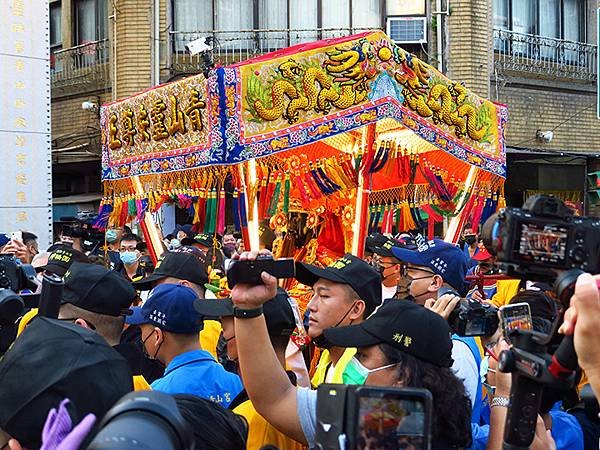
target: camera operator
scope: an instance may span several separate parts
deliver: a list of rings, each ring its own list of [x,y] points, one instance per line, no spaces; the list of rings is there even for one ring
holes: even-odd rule
[[[437,299],[438,291],[443,287],[450,287],[457,292],[463,292],[465,287],[464,280],[468,269],[467,262],[463,252],[457,247],[436,238],[435,240],[420,243],[416,250],[397,247],[393,247],[393,254],[399,259],[407,263],[407,276],[411,279],[409,291],[415,302],[439,314],[446,320],[461,300],[458,296],[447,294]],[[452,357],[454,361],[452,367],[458,378],[463,380],[473,408],[473,422],[478,424],[480,413],[480,400],[482,396],[482,389],[480,375],[481,354],[474,338],[452,335]]]
[[[344,370],[356,351],[354,348],[337,347],[328,342],[323,333],[325,329],[361,323],[365,319],[381,304],[381,279],[378,273],[364,261],[347,253],[328,267],[322,268],[304,263],[296,263],[296,277],[298,281],[313,288],[313,296],[307,306],[309,314],[309,324],[308,333],[313,343],[323,351],[311,382],[314,388],[323,383],[341,383]]]
[[[344,371],[344,378],[349,382],[382,386],[424,387],[432,392],[434,405],[433,434],[434,449],[470,446],[470,406],[462,384],[451,371],[451,345],[449,325],[436,314],[408,302],[388,301],[372,316],[360,325],[336,328],[325,331],[326,338],[339,347],[359,346],[357,355]],[[232,289],[232,299],[236,308],[235,329],[240,366],[248,394],[258,412],[270,423],[289,436],[314,448],[317,423],[316,410],[316,391],[294,387],[281,366],[270,343],[262,308],[264,303],[275,296],[278,281],[263,271],[262,278],[264,285],[253,286],[238,284]],[[254,259],[259,255],[254,252],[241,254],[240,259]]]
[[[14,240],[9,241],[5,246],[2,252],[5,253],[13,254],[24,264],[31,264],[33,257],[39,253],[37,238],[35,234],[28,232],[22,232],[22,241]]]
[[[540,445],[551,437],[555,443],[557,449],[581,450],[585,449],[582,427],[575,416],[567,412],[561,407],[562,403],[560,399],[570,394],[564,391],[558,392],[547,387],[543,392],[542,402],[543,406],[540,416],[545,427],[539,429],[544,433],[539,433],[541,441],[532,445]],[[496,359],[502,350],[507,349],[508,345],[501,339],[493,350],[489,351],[493,356],[489,361],[487,380],[488,394],[491,399],[487,399],[482,419],[486,418],[486,425],[479,428],[474,436],[474,448],[485,448],[492,433],[488,425],[494,421],[493,427],[503,426],[499,423],[506,417],[506,407],[509,401],[511,381],[510,376],[498,371]],[[511,300],[511,304],[528,303],[531,313],[531,317],[534,331],[538,331],[545,334],[551,332],[553,323],[558,313],[556,303],[544,293],[539,291],[522,291]],[[545,432],[546,428],[551,431],[551,436],[546,439]],[[494,445],[496,437],[489,441]],[[493,411],[498,409],[505,411]]]

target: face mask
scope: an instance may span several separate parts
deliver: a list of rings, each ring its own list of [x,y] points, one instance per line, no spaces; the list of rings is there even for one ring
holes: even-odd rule
[[[162,342],[160,343],[153,356],[149,354],[147,349],[146,346],[146,342],[151,338],[154,333],[154,332],[149,335],[142,342],[141,340],[142,347],[142,351],[144,355],[147,359],[153,360],[157,360],[157,355],[162,345]]]
[[[117,239],[117,232],[114,230],[108,230],[106,233],[106,240],[107,242],[112,243],[116,241]]]
[[[181,247],[181,243],[179,239],[172,239],[170,243],[171,250],[172,249],[177,249]]]
[[[372,369],[368,369],[361,364],[355,356],[349,362],[346,367],[342,375],[343,384],[358,385],[363,385],[371,372],[372,373],[379,371],[398,365],[398,363],[389,364],[381,367]]]
[[[120,253],[120,258],[124,265],[133,265],[138,260],[138,256],[137,252],[133,251],[126,251]]]
[[[474,236],[468,236],[465,238],[465,242],[469,245],[473,245],[476,241],[476,237]]]

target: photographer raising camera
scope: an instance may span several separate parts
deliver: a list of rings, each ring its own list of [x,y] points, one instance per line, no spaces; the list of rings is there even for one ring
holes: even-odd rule
[[[439,449],[468,447],[471,441],[470,422],[470,405],[463,385],[452,371],[452,345],[449,326],[440,316],[410,302],[392,300],[385,303],[375,314],[359,325],[325,330],[325,337],[338,347],[358,347],[356,355],[344,370],[344,382],[381,386],[415,387],[429,389],[433,398],[432,448]],[[231,293],[235,308],[235,331],[240,367],[248,394],[257,411],[268,421],[281,431],[297,440],[308,444],[310,448],[316,448],[317,420],[317,391],[294,387],[279,362],[271,345],[261,306],[276,295],[277,279],[263,272],[261,285],[236,284]],[[366,262],[351,260],[362,271],[373,271]],[[255,260],[259,253],[253,252],[240,255],[241,260]],[[372,277],[373,289],[379,289],[380,279]],[[335,262],[328,270],[341,270]]]

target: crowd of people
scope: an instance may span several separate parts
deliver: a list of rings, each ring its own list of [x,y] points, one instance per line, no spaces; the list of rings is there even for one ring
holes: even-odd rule
[[[89,252],[78,239],[65,236],[49,248],[40,252],[35,234],[23,232],[21,240],[0,235],[0,253],[14,256],[17,264],[31,264],[38,274],[38,289],[21,289],[22,296],[39,294],[46,274],[61,276],[64,286],[57,318],[43,317],[36,308],[24,308],[17,321],[0,320],[0,450],[136,448],[127,443],[117,446],[118,435],[109,447],[96,439],[105,424],[102,419],[130,392],[157,391],[173,397],[178,419],[196,449],[287,449],[318,448],[324,422],[319,420],[318,386],[332,384],[425,389],[431,394],[431,449],[501,449],[510,401],[512,376],[497,369],[498,356],[511,347],[500,326],[495,333],[479,337],[458,336],[448,320],[464,297],[497,306],[528,303],[534,330],[550,334],[554,323],[564,315],[561,334],[573,336],[579,364],[579,387],[566,389],[545,388],[531,449],[596,449],[600,436],[600,420],[583,399],[584,390],[600,393],[600,299],[595,276],[580,275],[569,308],[564,312],[544,284],[493,277],[495,256],[473,230],[465,230],[460,246],[405,233],[392,237],[373,233],[367,239],[363,259],[347,253],[328,266],[296,262],[296,280],[313,291],[305,312],[274,277],[263,271],[261,285],[236,284],[225,298],[215,298],[213,276],[223,276],[234,262],[272,256],[267,242],[260,251],[244,251],[240,237],[231,233],[220,236],[193,233],[191,226],[182,226],[164,239],[165,251],[154,264],[144,240],[126,228],[108,229],[102,246]],[[362,438],[356,448],[418,448],[396,441],[377,444]]]

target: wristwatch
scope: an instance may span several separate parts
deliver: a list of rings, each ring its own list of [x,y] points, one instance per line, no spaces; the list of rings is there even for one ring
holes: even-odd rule
[[[509,407],[510,403],[510,399],[507,397],[499,396],[495,396],[497,397],[494,397],[490,404],[490,408],[497,406],[505,407]]]
[[[241,308],[234,307],[233,312],[234,317],[236,318],[245,319],[254,318],[259,316],[264,313],[263,312],[263,307],[261,306],[257,308],[247,309],[239,309]]]

